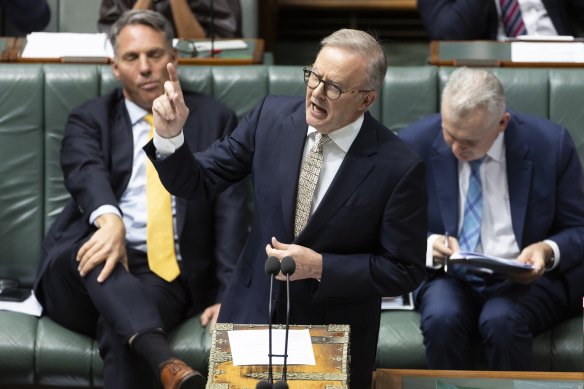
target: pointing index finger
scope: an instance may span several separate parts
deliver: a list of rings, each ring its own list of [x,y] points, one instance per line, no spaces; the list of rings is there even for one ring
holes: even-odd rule
[[[172,63],[168,63],[167,65],[167,69],[169,76],[169,80],[174,83],[179,81],[176,69]]]

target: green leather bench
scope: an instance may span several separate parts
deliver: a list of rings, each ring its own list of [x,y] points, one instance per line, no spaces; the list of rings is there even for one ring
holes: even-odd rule
[[[72,65],[0,64],[0,243],[0,277],[16,277],[24,286],[31,286],[37,269],[42,238],[67,198],[58,161],[61,136],[68,112],[76,105],[110,90],[117,85],[108,65]],[[101,361],[94,340],[66,330],[45,317],[41,318],[0,310],[0,387],[35,386],[89,387],[101,385]],[[580,154],[584,157],[584,69],[502,69],[495,70],[507,88],[509,105],[515,109],[547,117],[568,127],[578,145]],[[209,67],[183,67],[179,69],[184,88],[205,92],[223,101],[241,117],[252,108],[258,99],[267,94],[304,94],[301,68],[285,66]],[[390,68],[378,100],[371,112],[391,129],[396,131],[414,120],[438,110],[441,87],[452,69],[429,67]],[[377,366],[381,368],[426,368],[418,313],[409,311],[383,312],[378,346]],[[582,316],[579,315],[538,336],[535,341],[536,369],[546,371],[581,371],[583,366]],[[170,339],[177,353],[196,368],[206,371],[210,344],[209,332],[198,325],[198,318],[192,318],[173,332]]]

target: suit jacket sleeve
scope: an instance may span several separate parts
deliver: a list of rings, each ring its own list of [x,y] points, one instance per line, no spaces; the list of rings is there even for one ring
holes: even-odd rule
[[[90,213],[100,206],[105,204],[118,205],[117,197],[112,186],[110,173],[106,165],[103,146],[108,143],[106,139],[106,130],[101,128],[104,123],[100,123],[99,114],[82,106],[73,110],[68,119],[65,129],[61,152],[61,166],[63,171],[65,186],[80,209],[88,218]],[[101,116],[108,117],[105,112]]]
[[[249,183],[248,179],[244,179],[239,182],[229,187],[220,194],[215,203],[215,234],[216,238],[215,249],[215,257],[217,261],[217,266],[216,275],[219,282],[219,287],[215,301],[215,303],[221,302],[222,297],[236,264],[246,239],[250,220],[250,211],[247,194]],[[225,127],[225,135],[231,132],[235,126],[237,120],[233,113]]]
[[[554,241],[558,244],[561,257],[559,270],[564,272],[576,266],[581,266],[584,255],[584,176],[578,154],[574,144],[566,129],[562,129],[558,152],[553,154],[559,159],[556,167],[557,177],[555,215],[549,237],[544,237]]]
[[[424,25],[429,35],[431,40],[468,40],[494,38],[491,31],[496,31],[496,24],[493,29],[492,24],[497,22],[493,17],[493,11],[496,14],[495,8],[493,0],[418,0],[418,9]]]

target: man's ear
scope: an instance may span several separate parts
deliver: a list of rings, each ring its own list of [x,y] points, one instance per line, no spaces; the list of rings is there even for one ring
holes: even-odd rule
[[[499,132],[504,132],[511,118],[511,114],[509,112],[505,112],[503,115],[499,124]]]
[[[117,61],[115,57],[113,58],[112,59],[112,72],[117,80],[119,80],[119,71]]]
[[[370,91],[372,92],[367,92],[363,93],[364,95],[363,99],[359,108],[363,112],[367,111],[371,106],[376,99],[377,95],[377,91]]]

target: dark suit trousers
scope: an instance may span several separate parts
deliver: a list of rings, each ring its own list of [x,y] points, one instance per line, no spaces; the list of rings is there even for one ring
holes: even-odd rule
[[[464,281],[439,273],[424,283],[418,291],[417,299],[421,317],[421,328],[424,338],[428,368],[433,369],[457,369],[466,370],[473,369],[473,357],[472,346],[478,338],[485,348],[488,368],[492,370],[510,370],[525,371],[533,369],[533,336],[546,330],[567,315],[567,295],[564,283],[561,279],[546,275],[529,285],[517,284],[507,281],[479,292]]]
[[[78,264],[75,260],[76,247],[74,251],[62,255],[55,260],[47,270],[42,279],[42,289],[45,313],[58,323],[71,330],[96,338],[98,342],[101,356],[104,361],[104,389],[152,388],[154,383],[159,382],[158,372],[151,372],[147,365],[133,352],[128,343],[133,335],[161,328],[167,331],[175,327],[184,319],[187,303],[186,293],[179,280],[169,283],[156,276],[149,270],[145,253],[127,248],[130,272],[118,265],[107,280],[101,284],[95,281],[103,266],[98,266],[85,277],[80,277],[77,270]]]

